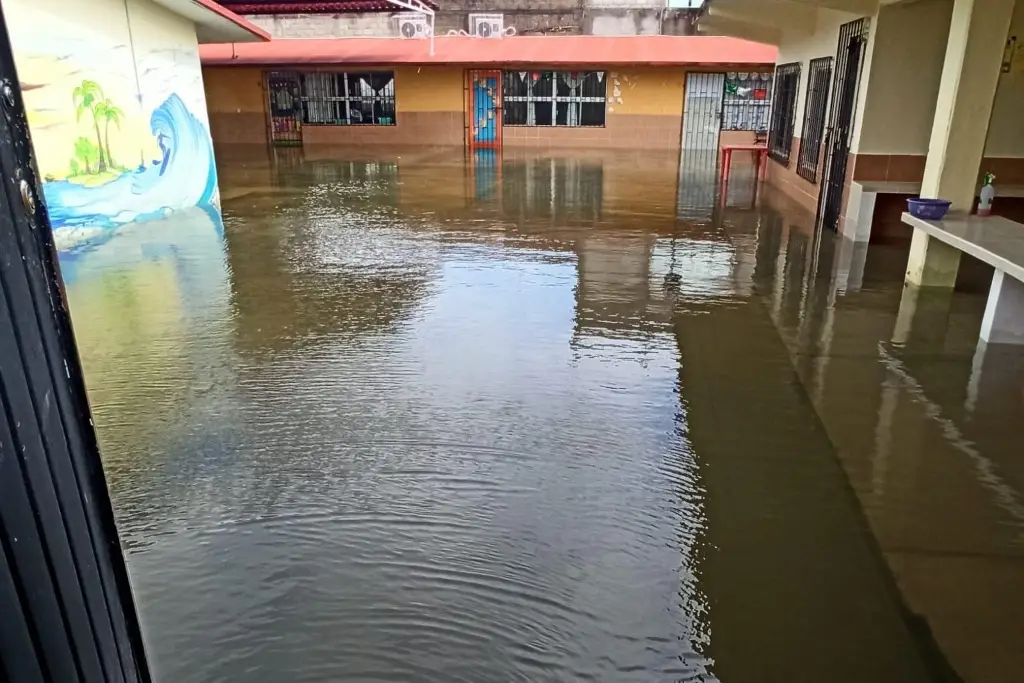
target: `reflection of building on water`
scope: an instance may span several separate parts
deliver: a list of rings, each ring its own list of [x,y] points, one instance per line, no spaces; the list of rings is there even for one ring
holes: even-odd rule
[[[254,217],[248,219],[244,233],[233,233],[230,222],[226,233],[227,243],[244,240],[245,249],[228,249],[237,341],[242,348],[263,350],[314,342],[322,331],[366,333],[388,329],[413,310],[427,292],[427,285],[439,260],[439,245],[434,239],[408,240],[410,226],[394,212],[399,203],[398,165],[395,161],[311,160],[297,169],[280,171],[282,181],[306,188],[283,207],[273,195],[252,209]],[[293,249],[283,251],[279,245],[291,242]],[[264,296],[271,289],[276,296]]]
[[[578,240],[576,247],[578,256],[577,317],[577,334],[599,334],[605,336],[630,336],[669,331],[676,308],[690,300],[713,300],[747,296],[752,290],[752,260],[741,255],[720,231],[680,223],[662,231],[610,232],[603,234],[597,229]]]
[[[502,205],[507,216],[528,216],[533,219],[545,217],[557,220],[600,220],[603,197],[603,164],[585,160],[560,158],[539,158],[502,163],[503,188]]]

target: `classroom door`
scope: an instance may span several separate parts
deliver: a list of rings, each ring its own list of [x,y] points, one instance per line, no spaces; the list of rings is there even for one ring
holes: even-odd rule
[[[501,144],[501,75],[500,71],[473,71],[468,72],[467,138],[470,148],[499,148]]]
[[[725,73],[688,73],[686,81],[682,148],[688,150],[713,150],[717,153],[720,132],[721,128],[725,77]]]

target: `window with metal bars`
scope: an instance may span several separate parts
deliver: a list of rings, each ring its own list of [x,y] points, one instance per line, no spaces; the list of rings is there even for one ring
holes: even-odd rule
[[[604,72],[585,72],[581,71],[565,72],[521,72],[505,71],[503,75],[503,126],[541,126],[600,127],[605,126],[606,84]]]
[[[373,72],[313,72],[300,74],[302,89],[301,103],[303,123],[317,125],[396,125],[394,72],[377,71]]]
[[[804,120],[802,130],[802,139],[797,162],[797,174],[812,183],[816,182],[822,142],[833,61],[833,57],[823,57],[810,61],[805,104]]]
[[[789,63],[776,66],[773,101],[768,148],[770,158],[782,164],[788,166],[792,145],[797,97],[801,67],[800,63]]]
[[[725,78],[722,114],[722,130],[767,132],[769,128],[769,112],[771,103],[772,83],[772,72],[729,72]]]

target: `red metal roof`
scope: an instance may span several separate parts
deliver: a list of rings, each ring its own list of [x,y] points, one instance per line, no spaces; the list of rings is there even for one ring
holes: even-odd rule
[[[488,39],[458,36],[436,37],[434,55],[429,55],[429,40],[420,39],[378,38],[307,39],[280,39],[265,43],[200,45],[200,55],[203,65],[273,65],[340,64],[383,65],[394,64],[553,65],[659,65],[663,66],[711,64],[748,65],[774,64],[777,57],[777,47],[729,37],[710,36],[522,36],[497,39]]]
[[[221,5],[238,14],[324,14],[370,12],[396,12],[402,10],[386,0],[338,0],[326,1],[304,0],[218,0]],[[426,5],[436,10],[439,6],[432,0],[423,0]]]

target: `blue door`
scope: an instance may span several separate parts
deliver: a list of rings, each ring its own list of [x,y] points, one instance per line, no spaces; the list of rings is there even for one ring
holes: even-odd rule
[[[471,148],[495,148],[500,146],[501,138],[501,73],[496,71],[470,71],[470,106],[469,137]]]

